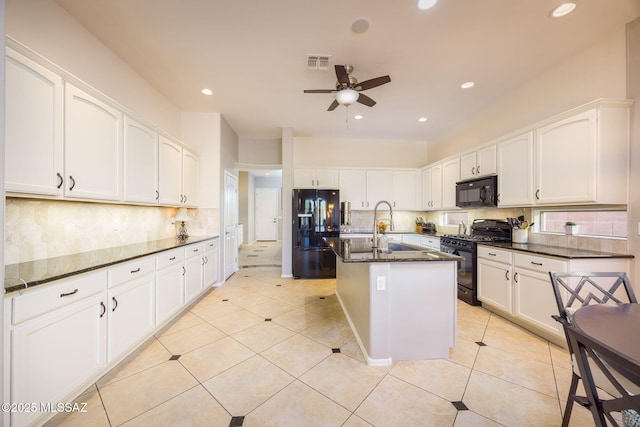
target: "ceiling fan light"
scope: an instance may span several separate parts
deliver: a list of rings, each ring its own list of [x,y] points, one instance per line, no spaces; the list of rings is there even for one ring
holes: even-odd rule
[[[345,89],[337,92],[335,96],[336,100],[339,104],[347,106],[357,101],[359,96],[359,94],[356,90],[352,89]]]

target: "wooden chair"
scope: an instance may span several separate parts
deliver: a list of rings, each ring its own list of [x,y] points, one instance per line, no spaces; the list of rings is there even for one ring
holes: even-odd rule
[[[576,362],[575,350],[572,345],[567,330],[572,322],[573,313],[581,307],[591,304],[603,304],[638,303],[627,275],[623,272],[550,272],[550,277],[558,308],[559,315],[551,316],[563,325],[568,347],[572,361],[572,378],[562,423],[563,427],[568,427],[574,401],[583,407],[589,407],[591,404],[587,397],[575,395],[580,378],[580,371]],[[617,393],[615,386],[595,368],[592,372],[595,384],[612,395]]]
[[[587,335],[573,325],[567,324],[565,329],[571,345],[575,352],[577,365],[586,391],[590,410],[596,427],[604,427],[608,425],[619,426],[618,422],[612,417],[612,412],[622,412],[624,426],[630,425],[637,426],[640,422],[640,394],[633,394],[630,390],[630,384],[634,386],[636,390],[640,389],[640,366],[628,360],[614,349]],[[612,395],[619,397],[608,397],[599,393],[598,388],[595,382],[594,373],[603,374],[618,393]],[[634,340],[637,337],[629,337]]]

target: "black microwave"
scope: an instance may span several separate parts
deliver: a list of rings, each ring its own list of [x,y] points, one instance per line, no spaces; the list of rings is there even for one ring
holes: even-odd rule
[[[478,178],[470,180],[461,181],[456,183],[456,207],[493,207],[497,206],[497,176],[493,175],[482,178]]]

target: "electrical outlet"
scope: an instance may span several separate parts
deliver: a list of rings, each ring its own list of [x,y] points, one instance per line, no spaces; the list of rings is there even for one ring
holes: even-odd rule
[[[384,291],[386,288],[386,277],[384,276],[377,276],[377,278],[376,289],[379,291]]]
[[[119,231],[119,223],[118,221],[114,221],[113,226],[113,231]]]

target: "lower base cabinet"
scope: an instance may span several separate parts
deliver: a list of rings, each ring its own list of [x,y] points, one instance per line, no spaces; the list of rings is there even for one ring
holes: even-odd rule
[[[11,412],[11,426],[23,426],[31,423],[48,411],[40,404],[66,402],[65,398],[72,393],[83,391],[78,389],[89,378],[94,377],[106,367],[106,353],[105,349],[107,324],[103,295],[99,294],[46,315],[41,316],[14,329],[11,334],[11,403],[18,404],[37,403],[32,412]]]
[[[506,250],[488,246],[478,245],[478,298],[484,307],[500,314],[542,336],[561,345],[565,345],[565,339],[561,326],[550,316],[559,314],[548,272],[575,271],[628,271],[628,260],[624,258],[563,258],[533,255],[526,252]]]
[[[204,245],[196,245],[185,249],[185,270],[184,274],[185,290],[185,302],[191,302],[195,297],[201,293],[203,286],[203,266],[205,265],[204,252]]]
[[[55,405],[60,402],[70,402],[83,391],[185,307],[185,280],[191,280],[189,298],[194,301],[210,284],[217,282],[217,239],[198,244],[197,255],[185,260],[185,253],[195,248],[196,244],[167,251],[108,269],[102,269],[4,297],[4,334],[3,345],[10,357],[6,357],[2,367],[5,380],[2,385],[7,401],[15,405],[30,405],[25,411],[3,412],[0,424],[15,427],[40,424],[55,414]],[[190,271],[194,274],[185,279],[186,271]]]

